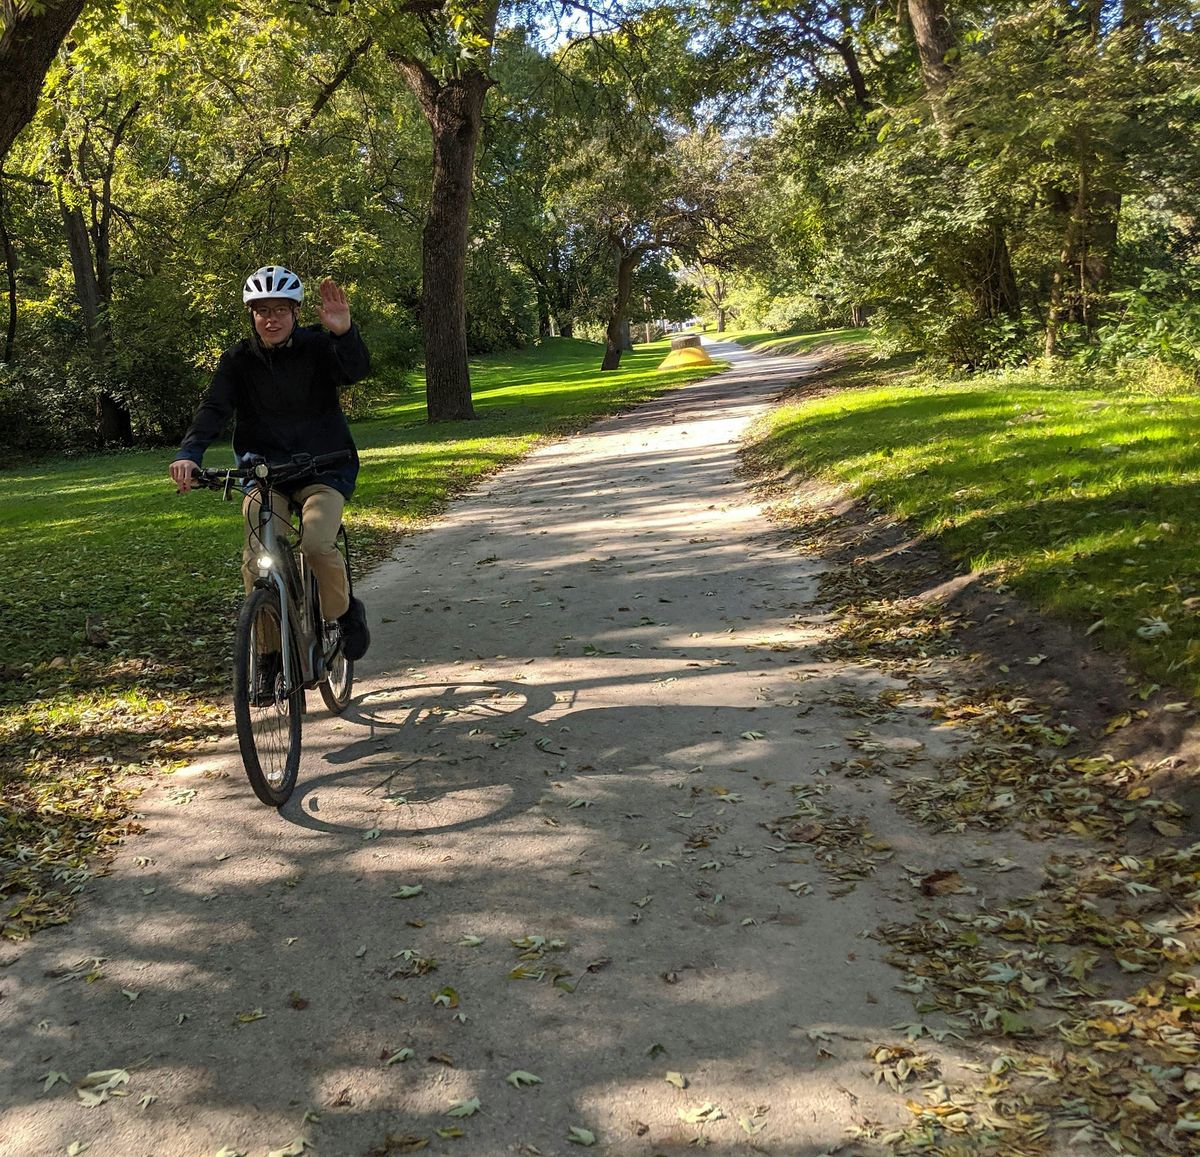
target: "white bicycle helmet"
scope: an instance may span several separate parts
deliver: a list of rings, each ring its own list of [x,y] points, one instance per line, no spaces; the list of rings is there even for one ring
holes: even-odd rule
[[[304,293],[302,282],[296,274],[282,266],[270,265],[259,268],[246,279],[243,289],[243,303],[247,305],[254,301],[272,298],[282,298],[299,303],[303,303]]]

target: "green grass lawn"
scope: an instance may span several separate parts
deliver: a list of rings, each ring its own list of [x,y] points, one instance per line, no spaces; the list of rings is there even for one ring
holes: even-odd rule
[[[1034,603],[1087,628],[1104,647],[1126,655],[1149,676],[1196,694],[1200,685],[1200,400],[1192,396],[1166,399],[1121,392],[1101,380],[1072,386],[1049,383],[1030,373],[966,383],[919,377],[877,388],[860,388],[782,406],[759,425],[754,436],[769,465],[835,480],[910,521],[964,566],[991,574]]]
[[[833,346],[856,346],[868,344],[871,339],[870,332],[864,328],[844,328],[815,332],[797,329],[780,332],[771,331],[731,330],[719,336],[724,340],[732,340],[749,349],[761,352],[792,355],[809,353],[821,348]]]

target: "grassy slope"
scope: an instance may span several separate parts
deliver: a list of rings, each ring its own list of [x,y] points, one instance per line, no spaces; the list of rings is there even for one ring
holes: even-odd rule
[[[833,330],[814,332],[791,330],[781,332],[769,331],[729,331],[721,336],[754,351],[787,355],[799,355],[809,353],[821,348],[835,345],[843,347],[859,345],[870,341],[870,332],[863,328],[845,328]]]
[[[1024,375],[967,383],[927,379],[839,393],[781,407],[758,428],[757,436],[772,466],[831,478],[906,518],[965,565],[993,573],[1036,604],[1092,629],[1104,647],[1127,654],[1146,674],[1194,692],[1200,690],[1200,505],[1200,400],[1193,397],[1162,399],[1113,392],[1102,382],[1067,387]]]

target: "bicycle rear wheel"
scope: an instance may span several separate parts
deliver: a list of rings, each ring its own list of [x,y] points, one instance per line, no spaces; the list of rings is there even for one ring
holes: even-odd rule
[[[284,675],[279,657],[281,646],[281,615],[277,591],[258,587],[244,600],[237,625],[234,670],[234,713],[243,764],[253,791],[264,804],[278,807],[287,801],[295,787],[300,758],[303,691],[297,688],[291,695],[286,694]]]
[[[339,628],[336,649],[332,655],[326,649],[326,672],[319,684],[320,693],[328,709],[335,714],[341,714],[350,702],[353,685],[354,662],[346,657],[344,653]],[[348,543],[344,527],[339,529],[336,545],[345,562],[348,578],[351,574]]]

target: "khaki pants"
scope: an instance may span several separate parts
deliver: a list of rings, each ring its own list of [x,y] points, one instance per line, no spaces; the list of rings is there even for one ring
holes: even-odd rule
[[[322,616],[325,620],[337,619],[349,609],[349,583],[343,558],[335,546],[345,501],[341,492],[322,484],[314,484],[295,490],[291,500],[301,511],[301,535],[299,548],[317,580]],[[253,564],[261,549],[257,541],[260,503],[256,492],[244,499],[243,513],[246,532],[242,571],[245,588],[250,591],[259,569]],[[285,536],[289,531],[288,520],[289,499],[283,493],[272,491],[272,507],[276,534]]]

